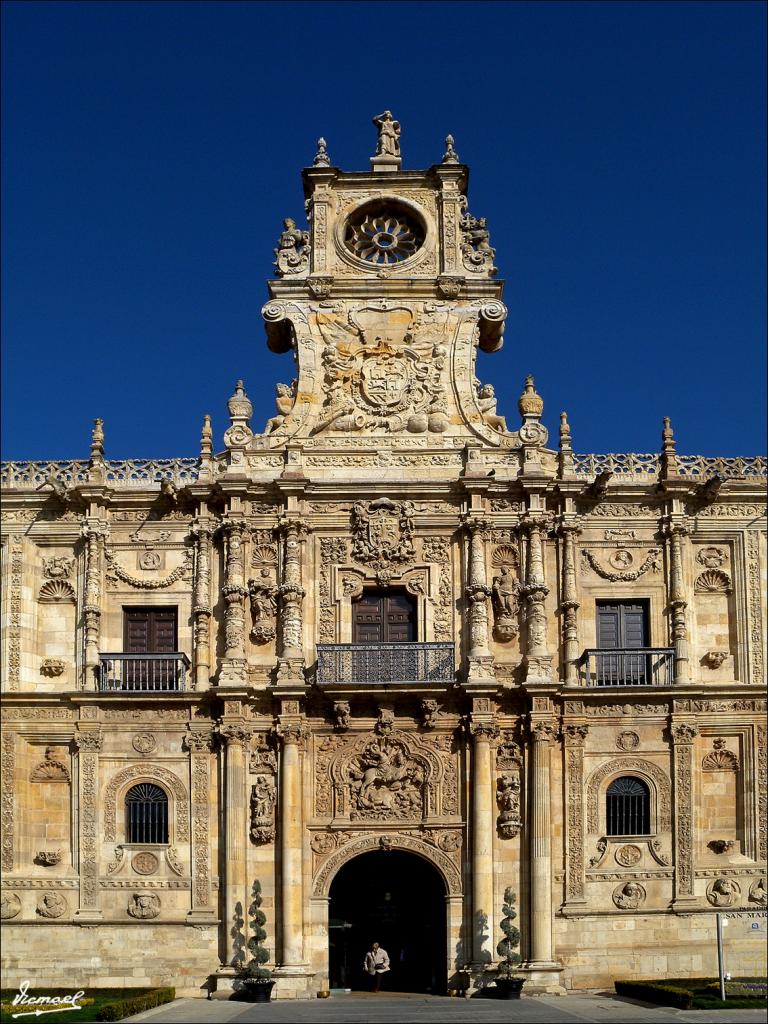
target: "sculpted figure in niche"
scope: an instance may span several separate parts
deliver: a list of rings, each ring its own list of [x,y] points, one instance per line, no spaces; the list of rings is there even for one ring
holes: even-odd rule
[[[291,385],[280,383],[276,385],[276,402],[277,415],[268,420],[265,427],[265,433],[270,433],[276,430],[282,425],[294,406],[297,381],[294,380]]]
[[[631,881],[626,883],[614,892],[613,899],[616,906],[620,909],[636,909],[644,902],[646,894],[643,886],[636,882]]]
[[[497,415],[496,411],[497,407],[497,400],[493,386],[489,384],[482,385],[478,383],[477,392],[477,403],[485,421],[490,427],[498,432],[503,433],[507,432],[506,420],[503,416]]]
[[[251,820],[250,835],[253,842],[258,843],[272,842],[275,835],[273,816],[275,801],[275,782],[273,776],[264,774],[256,777],[256,781],[251,790]]]
[[[519,608],[518,600],[521,589],[520,583],[514,576],[510,565],[502,564],[498,576],[494,578],[492,590],[495,619],[495,629],[498,639],[505,641],[512,639],[517,635],[518,629],[517,617]]]
[[[248,584],[252,617],[251,639],[256,643],[262,644],[274,639],[276,634],[275,622],[276,610],[276,588],[268,582],[260,583],[251,579]],[[269,570],[263,570],[263,574],[269,577]]]
[[[396,157],[400,157],[400,143],[401,127],[400,122],[394,120],[391,111],[387,110],[373,118],[373,124],[377,127],[379,135],[377,144],[376,155]]]
[[[499,834],[504,838],[512,838],[517,835],[522,824],[520,816],[520,782],[517,776],[512,774],[504,774],[497,780],[497,801],[501,812],[498,821]]]

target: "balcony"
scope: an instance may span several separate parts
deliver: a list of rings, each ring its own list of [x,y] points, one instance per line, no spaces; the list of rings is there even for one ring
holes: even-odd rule
[[[316,681],[318,686],[339,685],[366,685],[373,686],[398,684],[450,686],[455,680],[454,647],[453,643],[391,643],[366,645],[346,644],[323,644],[317,646],[318,665]]]
[[[186,688],[187,673],[190,667],[190,661],[183,652],[157,654],[127,654],[121,653],[100,655],[99,676],[99,690],[103,692],[183,692]]]
[[[674,664],[674,648],[634,648],[630,649],[586,649],[580,663],[582,684],[591,687],[639,686],[667,686],[673,684]]]

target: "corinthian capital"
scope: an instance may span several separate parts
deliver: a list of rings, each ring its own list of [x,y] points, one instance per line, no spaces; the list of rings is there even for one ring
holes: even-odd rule
[[[74,740],[79,750],[83,752],[98,753],[102,748],[103,738],[100,732],[94,731],[78,732],[75,733]]]

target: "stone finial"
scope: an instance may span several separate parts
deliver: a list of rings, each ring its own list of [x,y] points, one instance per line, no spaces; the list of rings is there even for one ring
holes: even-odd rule
[[[91,461],[99,461],[103,460],[104,452],[104,439],[103,420],[99,418],[95,419],[91,437],[90,456]]]
[[[571,428],[567,416],[567,412],[562,412],[560,418],[559,443],[559,476],[563,478],[573,473],[574,463]]]
[[[330,166],[330,159],[328,154],[326,140],[320,136],[317,143],[317,151],[313,161],[313,166],[318,167],[326,167]]]
[[[200,442],[200,453],[202,459],[209,459],[213,452],[211,418],[209,414],[204,416]]]
[[[238,419],[250,420],[253,412],[253,407],[245,391],[243,380],[237,380],[235,387],[235,392],[228,401],[227,406],[229,414],[233,422]]]
[[[661,462],[661,478],[662,480],[678,476],[678,471],[676,445],[670,417],[663,417],[662,443]]]
[[[250,422],[253,411],[253,407],[245,391],[243,380],[237,380],[234,393],[227,403],[228,410],[231,421],[231,425],[224,435],[225,444],[230,448],[244,448],[253,436],[250,426]]]
[[[525,383],[524,391],[519,400],[518,407],[521,415],[524,419],[533,418],[540,418],[543,412],[544,404],[543,400],[538,394],[535,389],[534,379],[532,375],[527,375]]]
[[[377,127],[378,135],[376,153],[371,159],[372,171],[396,171],[400,169],[402,163],[400,147],[401,124],[393,118],[391,111],[387,110],[373,118],[373,124]]]
[[[460,162],[458,154],[454,147],[454,136],[448,134],[445,139],[446,150],[442,158],[442,164],[457,164]]]

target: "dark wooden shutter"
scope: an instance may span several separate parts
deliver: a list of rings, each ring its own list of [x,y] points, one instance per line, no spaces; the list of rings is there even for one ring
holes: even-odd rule
[[[621,622],[620,609],[618,605],[608,605],[598,604],[597,633],[597,646],[602,649],[613,649],[621,647]]]
[[[597,647],[604,649],[647,647],[647,612],[644,604],[635,602],[621,602],[609,603],[597,602]]]
[[[622,606],[623,628],[622,626],[623,640],[621,646],[629,648],[640,648],[648,646],[647,641],[645,608],[638,604],[627,604]]]
[[[406,643],[416,641],[416,612],[415,599],[403,591],[366,591],[360,599],[353,603],[353,644]]]
[[[155,653],[174,653],[177,649],[177,610],[173,608],[148,609],[133,608],[125,610],[125,652],[134,654]]]

